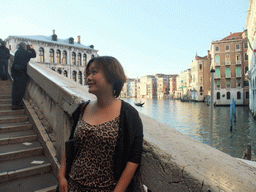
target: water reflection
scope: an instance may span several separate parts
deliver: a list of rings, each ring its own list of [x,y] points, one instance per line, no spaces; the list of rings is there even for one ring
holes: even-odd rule
[[[127,98],[126,101],[133,105],[138,111],[151,117],[177,130],[182,133],[187,135],[206,144],[209,144],[210,115],[210,107],[203,103],[191,103],[181,102],[176,100],[144,99],[145,103],[143,107],[138,107],[133,104],[138,100],[134,98]],[[240,158],[242,157],[248,143],[251,143],[252,147],[252,159],[256,161],[256,122],[250,114],[248,107],[237,107],[236,109],[237,117],[236,126],[234,130],[230,133],[230,120],[229,122],[230,111],[230,107],[214,107],[213,116],[213,127],[212,146],[222,151],[231,155],[231,156]]]

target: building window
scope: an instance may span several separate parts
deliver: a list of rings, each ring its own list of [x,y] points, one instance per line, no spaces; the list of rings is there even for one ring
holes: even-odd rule
[[[83,83],[82,80],[82,73],[83,72],[79,71],[79,77],[78,75],[79,81],[79,83],[82,84]]]
[[[239,65],[236,69],[236,77],[241,77],[241,67]]]
[[[63,70],[59,69],[56,71],[60,74],[62,74],[62,71]]]
[[[52,49],[50,49],[50,63],[54,63],[54,50]]]
[[[226,78],[230,78],[231,77],[230,72],[230,67],[227,67],[226,70]]]
[[[216,81],[216,87],[219,88],[220,88],[220,81]]]
[[[78,65],[81,66],[82,66],[81,63],[82,65],[81,60],[81,53],[78,53]]]
[[[217,55],[215,56],[216,64],[216,65],[220,65],[220,57],[221,56]]]
[[[77,81],[77,72],[75,71],[73,71],[72,76],[74,81]]]
[[[236,50],[240,50],[240,45],[238,44],[235,46]]]
[[[86,66],[87,62],[87,55],[85,53],[83,56],[83,66]]]
[[[96,56],[92,55],[91,58],[94,58]]]
[[[246,43],[244,43],[244,48],[248,48],[248,44]]]
[[[236,64],[241,64],[241,56],[242,55],[238,54],[236,56]]]
[[[247,80],[244,81],[244,86],[249,86],[249,81]]]
[[[246,99],[249,99],[249,91],[247,91],[246,94]]]
[[[39,61],[42,63],[44,63],[44,50],[41,46],[39,50]]]
[[[217,92],[217,100],[221,99],[220,98],[220,92]]]
[[[227,92],[227,99],[230,100],[230,92]]]
[[[228,51],[230,50],[230,46],[228,45],[226,45],[225,50]]]
[[[76,53],[74,52],[72,52],[72,65],[76,65]]]
[[[201,71],[203,67],[203,64],[199,64],[199,70]]]
[[[216,52],[220,51],[219,50],[219,46],[216,46],[215,49]]]
[[[216,68],[216,74],[215,72],[216,78],[220,78],[220,69],[218,68]]]
[[[245,54],[245,60],[247,61],[248,60],[248,56],[246,52]]]
[[[237,79],[237,88],[241,88],[241,79]]]
[[[63,76],[68,77],[68,73],[65,69],[64,74],[65,75]]]
[[[230,65],[230,55],[228,54],[226,55],[225,56],[225,65]]]
[[[200,86],[200,92],[203,92],[203,88],[204,87]]]
[[[63,54],[62,63],[65,64],[67,64],[67,53],[64,49]]]
[[[248,70],[248,66],[246,66],[244,70],[245,71],[245,75],[246,74]]]
[[[241,92],[238,91],[237,94],[237,99],[241,99]]]
[[[60,65],[61,61],[61,54],[60,50],[57,50],[56,53],[57,63],[59,63]]]
[[[227,80],[226,83],[226,87],[229,88],[230,88],[230,80]]]

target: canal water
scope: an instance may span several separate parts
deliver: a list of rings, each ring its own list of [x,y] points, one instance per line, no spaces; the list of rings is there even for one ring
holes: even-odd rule
[[[143,107],[134,106],[134,102],[140,101],[135,98],[122,98],[135,107],[140,112],[156,120],[177,130],[182,133],[187,135],[206,144],[209,144],[210,116],[210,106],[208,106],[204,103],[200,102],[182,102],[178,100],[160,99],[144,99],[140,100],[145,103]],[[249,107],[245,106],[237,106],[236,111],[237,117],[236,122],[236,126],[231,133],[230,130],[230,107],[214,107],[213,114],[212,148],[213,147],[234,157],[241,158],[246,150],[246,146],[250,143],[252,147],[252,160],[256,161],[256,123],[249,111]]]

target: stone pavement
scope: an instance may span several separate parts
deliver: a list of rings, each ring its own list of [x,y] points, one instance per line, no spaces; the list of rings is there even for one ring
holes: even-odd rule
[[[58,181],[52,172],[52,166],[51,164],[44,154],[44,150],[41,144],[39,143],[37,134],[33,131],[33,125],[29,121],[29,119],[24,110],[11,110],[11,81],[0,81],[0,191],[10,192],[9,191],[15,192],[50,191],[54,191]]]

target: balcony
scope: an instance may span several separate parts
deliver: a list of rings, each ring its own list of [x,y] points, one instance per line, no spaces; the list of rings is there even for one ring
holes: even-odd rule
[[[239,78],[241,78],[241,73],[236,73],[236,77]]]
[[[215,66],[220,66],[220,62],[215,62]]]
[[[231,74],[226,74],[226,78],[231,78]]]
[[[220,75],[215,74],[214,77],[216,79],[220,79]]]
[[[241,59],[240,61],[236,61],[236,65],[241,65]]]
[[[225,65],[231,65],[231,62],[229,61],[225,61]]]

